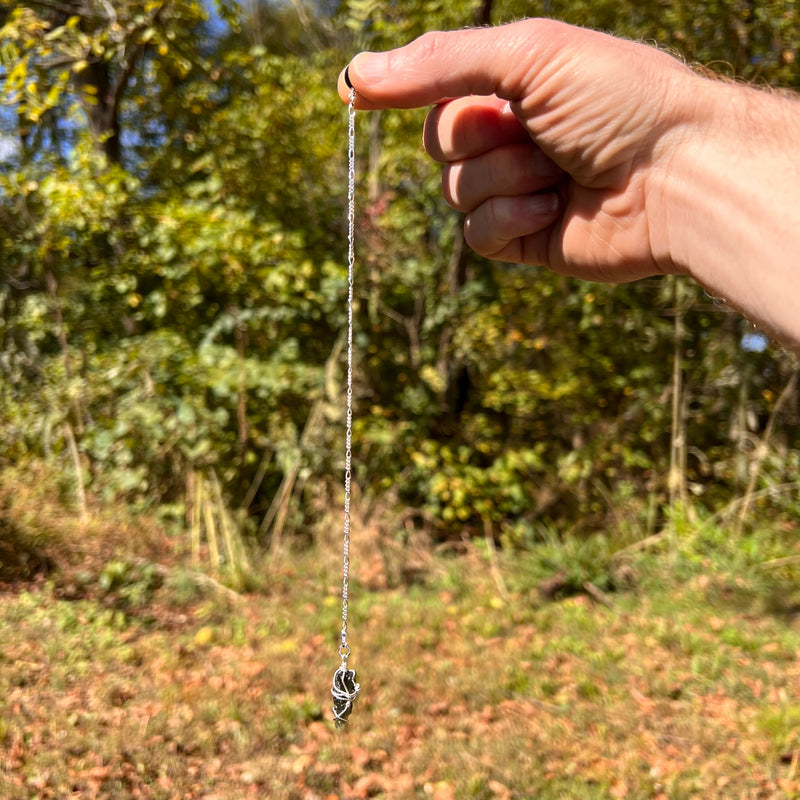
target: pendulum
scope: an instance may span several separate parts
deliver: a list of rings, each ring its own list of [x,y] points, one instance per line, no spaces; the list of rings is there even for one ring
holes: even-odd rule
[[[343,728],[347,723],[360,688],[356,680],[356,671],[347,667],[351,650],[347,641],[350,555],[350,521],[352,448],[352,411],[353,339],[355,204],[355,92],[346,70],[345,79],[350,90],[348,108],[348,201],[347,206],[348,238],[347,351],[344,497],[343,554],[342,583],[342,622],[339,651],[341,663],[334,675],[331,693],[333,698],[333,715],[336,728]]]
[[[352,404],[353,340],[354,269],[355,207],[355,93],[346,70],[345,79],[350,90],[348,108],[348,201],[347,205],[348,233],[347,351],[344,500],[342,591],[342,623],[339,650],[341,664],[334,674],[332,691],[334,723],[337,728],[343,728],[347,723],[360,688],[356,680],[356,671],[347,667],[351,651],[347,639],[350,554],[350,522],[352,447]]]

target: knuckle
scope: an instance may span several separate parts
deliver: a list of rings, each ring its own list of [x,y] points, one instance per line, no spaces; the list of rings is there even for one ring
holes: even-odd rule
[[[466,203],[460,186],[461,180],[461,170],[458,165],[444,167],[442,174],[442,193],[445,200],[451,207],[460,212],[467,212],[473,209]]]
[[[456,209],[456,202],[454,193],[453,193],[451,184],[452,178],[452,172],[450,168],[445,168],[442,172],[441,182],[442,188],[442,194],[447,204]]]
[[[506,197],[492,197],[484,203],[486,223],[489,228],[500,233],[507,231],[513,219],[511,204]]]
[[[445,160],[440,141],[440,133],[439,128],[441,113],[441,106],[436,105],[428,113],[425,120],[423,128],[423,145],[426,152],[435,160],[441,162]]]
[[[435,59],[447,48],[446,41],[449,35],[445,32],[439,31],[431,31],[423,34],[411,43],[410,47],[414,48],[414,56],[424,63],[430,59]]]

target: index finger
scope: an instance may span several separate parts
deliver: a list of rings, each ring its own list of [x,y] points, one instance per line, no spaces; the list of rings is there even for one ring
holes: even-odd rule
[[[508,102],[494,96],[485,97],[471,96],[436,105],[427,115],[424,126],[423,139],[426,151],[437,161],[444,163],[473,157],[499,146],[515,142],[530,141],[530,136],[508,107]]]

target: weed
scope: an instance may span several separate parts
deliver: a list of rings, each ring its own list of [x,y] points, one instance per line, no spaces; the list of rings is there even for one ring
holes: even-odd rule
[[[207,597],[209,593],[209,588],[196,579],[195,574],[183,568],[178,568],[171,571],[165,580],[165,588],[174,605],[180,607],[189,606],[197,603]]]

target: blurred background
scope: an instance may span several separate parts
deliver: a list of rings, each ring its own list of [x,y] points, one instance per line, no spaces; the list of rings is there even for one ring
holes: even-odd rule
[[[448,2],[252,3],[84,3],[7,3],[2,34],[3,93],[0,326],[2,468],[25,472],[32,462],[57,476],[75,504],[87,495],[149,511],[182,525],[200,480],[213,474],[239,529],[261,547],[281,538],[308,542],[323,511],[341,498],[345,297],[346,120],[334,88],[339,70],[360,49],[387,49],[429,30],[543,14],[651,41],[729,75],[791,87],[799,81],[794,56],[800,31],[793,3]],[[652,534],[676,506],[716,512],[750,494],[761,515],[797,508],[800,433],[795,361],[693,284],[672,277],[619,287],[593,285],[475,257],[463,244],[459,217],[440,200],[438,170],[419,148],[422,112],[358,114],[358,249],[354,464],[362,503],[406,520],[439,541],[491,530],[499,541],[523,548],[546,528],[592,533],[619,524],[618,514]]]
[[[8,588],[38,582],[57,609],[65,599],[98,602],[124,630],[130,613],[176,575],[226,602],[308,578],[326,588],[325,624],[324,642],[335,668],[336,590],[344,457],[344,355],[346,312],[346,110],[336,94],[337,75],[357,51],[390,49],[424,32],[545,15],[657,44],[710,73],[787,88],[799,86],[800,9],[795,2],[618,0],[475,0],[208,2],[189,0],[45,0],[0,3],[0,575]],[[800,498],[800,391],[797,360],[697,286],[674,275],[616,287],[577,282],[528,267],[487,262],[465,248],[460,219],[440,198],[439,170],[421,150],[422,111],[357,114],[357,227],[353,462],[357,585],[378,593],[430,582],[443,610],[468,594],[452,571],[486,567],[488,613],[500,614],[518,589],[538,598],[585,597],[603,610],[611,593],[644,581],[619,553],[656,553],[676,576],[709,572],[709,554],[724,552],[727,576],[769,562],[786,583],[769,585],[771,601],[791,610]],[[353,795],[355,778],[333,772],[325,789],[294,788],[295,796],[344,796],[447,796],[527,796],[506,776],[469,785],[432,778]],[[221,635],[191,612],[190,648],[207,648]],[[286,718],[321,725],[319,702],[303,700]],[[99,773],[73,796],[101,796],[110,779]],[[362,768],[393,761],[384,742],[377,760],[361,752]],[[800,709],[777,722],[781,737],[796,730]]]

